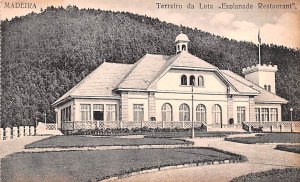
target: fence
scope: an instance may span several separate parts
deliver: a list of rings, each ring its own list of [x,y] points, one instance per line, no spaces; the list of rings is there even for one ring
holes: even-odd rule
[[[251,132],[252,129],[250,128],[258,128],[262,127],[263,132],[264,131],[273,132],[300,132],[300,121],[281,121],[279,122],[244,122],[243,125],[242,124],[244,130]]]
[[[21,126],[17,127],[12,127],[0,128],[0,141],[7,140],[15,139],[18,138],[27,136],[31,136],[36,135],[36,128],[33,126]]]
[[[66,122],[63,122],[61,126],[61,130],[64,131],[72,131],[81,129],[85,129],[110,128],[129,128],[127,129],[136,128],[140,128],[144,127],[153,128],[191,128],[192,126],[192,122],[190,121],[173,121],[169,122],[165,121],[70,121]],[[194,127],[200,127],[204,124],[200,122],[194,122]]]

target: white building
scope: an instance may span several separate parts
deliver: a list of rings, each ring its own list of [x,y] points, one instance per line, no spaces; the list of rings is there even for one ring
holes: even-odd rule
[[[172,56],[146,54],[134,64],[128,64],[104,63],[52,104],[57,113],[57,120],[59,128],[66,129],[94,128],[103,126],[116,127],[133,127],[137,126],[160,127],[190,127],[192,119],[197,126],[204,124],[208,127],[227,127],[231,125],[239,126],[243,122],[281,122],[281,104],[287,104],[286,100],[276,95],[275,82],[275,74],[278,66],[266,65],[257,65],[243,69],[244,78],[228,70],[220,70],[215,66],[189,53],[188,48],[189,40],[187,36],[181,33],[175,38],[176,54]]]

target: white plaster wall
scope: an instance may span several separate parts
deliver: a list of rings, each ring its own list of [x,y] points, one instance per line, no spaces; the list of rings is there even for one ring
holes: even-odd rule
[[[144,121],[148,121],[149,120],[148,111],[148,93],[142,92],[128,92],[128,119],[129,121],[133,121],[133,105],[136,104],[142,104],[144,107]]]
[[[195,81],[197,84],[197,79],[199,75],[203,76],[204,80],[204,86],[202,87],[196,86],[194,87],[194,91],[200,93],[225,93],[227,92],[227,88],[225,84],[218,77],[214,72],[204,71],[203,71],[173,70],[172,69],[166,73],[157,83],[157,90],[160,91],[170,91],[187,92],[191,92],[191,87],[189,84],[189,76],[194,75],[195,77]],[[182,87],[181,82],[181,77],[183,74],[187,76],[188,80],[188,86],[183,85]]]
[[[234,124],[237,124],[237,107],[245,107],[245,121],[249,121],[250,116],[249,107],[249,96],[234,96],[233,99],[233,112]]]
[[[250,81],[258,85],[263,88],[264,88],[264,85],[271,85],[271,92],[276,93],[275,82],[275,72],[262,71],[258,71],[256,72],[255,72],[245,75],[245,78]]]
[[[190,113],[191,115],[192,113],[192,103],[191,94],[175,94],[161,93],[157,93],[156,96],[156,115],[157,121],[161,121],[162,119],[161,115],[161,111],[163,104],[167,103],[171,104],[173,111],[173,121],[179,121],[179,109],[180,105],[184,103],[188,105],[190,109]],[[212,121],[212,108],[214,104],[218,104],[221,106],[222,110],[222,119],[224,124],[225,120],[227,123],[227,100],[225,96],[223,95],[205,95],[195,94],[194,101],[194,120],[196,120],[196,109],[197,105],[202,104],[204,104],[206,108],[207,124],[213,124]],[[190,119],[191,118],[193,117],[190,115]]]

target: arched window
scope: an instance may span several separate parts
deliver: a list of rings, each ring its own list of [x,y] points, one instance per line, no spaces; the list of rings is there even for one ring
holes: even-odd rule
[[[177,49],[178,47],[178,51],[180,51],[180,46],[178,44]]]
[[[181,85],[187,85],[187,76],[186,75],[182,75],[181,78]]]
[[[181,104],[179,108],[179,120],[182,121],[190,121],[190,110],[188,105],[186,104]]]
[[[182,45],[182,51],[186,51],[186,45]]]
[[[199,76],[198,79],[198,86],[204,86],[204,80],[202,76]]]
[[[191,85],[195,85],[195,77],[196,76],[192,75],[191,74],[190,78],[189,82],[190,80],[189,84]]]
[[[199,104],[196,108],[196,121],[200,121],[201,122],[206,123],[206,108],[203,104]]]
[[[172,106],[170,104],[166,103],[162,106],[162,121],[171,121],[173,120],[172,115]]]
[[[212,111],[212,115],[213,123],[218,124],[220,124],[222,121],[222,111],[220,105],[216,104],[214,105],[213,106]]]
[[[272,86],[268,85],[268,91],[271,92],[271,87]]]
[[[264,89],[267,90],[267,85],[264,85]]]

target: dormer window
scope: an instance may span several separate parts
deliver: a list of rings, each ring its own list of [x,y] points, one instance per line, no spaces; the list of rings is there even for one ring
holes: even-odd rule
[[[181,85],[187,85],[187,76],[186,75],[182,75],[181,78]]]
[[[203,88],[204,84],[204,80],[202,76],[199,76],[198,79],[198,86],[202,86]]]
[[[189,82],[190,80],[190,85],[195,85],[195,77],[196,76],[192,75],[191,74],[190,78]]]
[[[267,90],[267,85],[264,85],[264,89]]]
[[[271,92],[271,87],[272,86],[268,85],[268,91]]]

